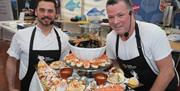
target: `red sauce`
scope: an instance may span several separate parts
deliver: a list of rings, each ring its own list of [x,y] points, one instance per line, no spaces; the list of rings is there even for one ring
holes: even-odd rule
[[[99,85],[105,84],[105,83],[107,79],[107,75],[103,73],[97,73],[97,75],[96,73],[94,77],[98,86]]]
[[[64,68],[60,70],[60,77],[64,79],[66,79],[72,75],[73,69],[69,68]]]

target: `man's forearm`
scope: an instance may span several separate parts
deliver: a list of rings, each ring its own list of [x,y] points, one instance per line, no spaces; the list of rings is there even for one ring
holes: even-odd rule
[[[15,58],[9,57],[8,58],[6,65],[6,74],[8,83],[9,89],[14,89],[15,88],[15,84],[16,70],[17,60]]]
[[[149,90],[152,91],[165,91],[165,90],[168,86],[171,81],[175,75],[175,74],[174,70],[172,70],[169,72],[165,71],[167,72],[161,72],[157,77],[151,89]]]

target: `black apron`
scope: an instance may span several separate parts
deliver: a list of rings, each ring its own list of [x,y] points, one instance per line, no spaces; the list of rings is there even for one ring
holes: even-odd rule
[[[25,76],[21,81],[21,91],[29,91],[29,89],[31,81],[36,69],[35,66],[36,64],[37,66],[38,61],[39,61],[37,57],[39,56],[37,55],[44,56],[46,58],[48,58],[48,60],[44,60],[48,63],[52,63],[50,62],[56,61],[60,59],[61,51],[61,44],[60,37],[57,32],[55,28],[54,31],[55,31],[57,38],[58,42],[59,50],[33,50],[33,46],[34,38],[36,30],[36,27],[35,27],[32,33],[30,43],[29,54],[29,58],[28,62],[29,60],[28,68],[27,72]]]
[[[144,57],[141,45],[141,41],[139,33],[139,29],[137,23],[135,25],[135,34],[139,56],[129,60],[123,60],[118,57],[118,53],[119,41],[119,35],[117,35],[116,46],[116,53],[117,61],[124,72],[125,73],[125,77],[129,77],[127,78],[134,76],[131,74],[133,70],[134,71],[137,73],[139,82],[144,86],[139,87],[133,90],[138,91],[146,91],[150,90],[150,89],[152,86],[157,76],[151,69],[147,62],[146,61],[145,57]],[[176,91],[177,85],[177,79],[175,76],[174,78],[171,82],[166,91]]]

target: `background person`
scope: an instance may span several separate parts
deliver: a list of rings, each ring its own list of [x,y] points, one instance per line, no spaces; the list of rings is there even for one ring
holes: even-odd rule
[[[56,61],[63,58],[65,55],[69,53],[69,49],[68,44],[69,37],[58,28],[54,26],[53,25],[56,15],[56,5],[55,0],[39,0],[37,4],[37,6],[35,10],[35,14],[37,17],[38,22],[37,25],[21,30],[18,31],[13,37],[10,47],[7,52],[9,55],[6,66],[7,70],[6,69],[9,86],[9,91],[41,91],[42,89],[37,73],[35,71],[35,66],[38,62],[37,56],[40,55],[45,57],[46,62],[50,63],[51,62]],[[15,81],[14,83],[16,71],[17,73],[16,66],[18,61],[20,62],[19,77],[21,81],[21,90],[15,89],[14,87],[15,83]]]
[[[171,55],[172,50],[167,39],[166,34],[159,26],[152,24],[139,21],[135,20],[132,9],[130,0],[108,0],[107,2],[107,6],[106,6],[109,22],[110,25],[113,30],[107,35],[106,44],[107,48],[106,52],[109,58],[117,61],[125,73],[126,78],[127,77],[131,77],[132,76],[131,71],[133,71],[137,73],[140,83],[144,85],[135,89],[135,91],[176,91],[177,85],[177,75],[179,74],[175,74],[174,64]]]

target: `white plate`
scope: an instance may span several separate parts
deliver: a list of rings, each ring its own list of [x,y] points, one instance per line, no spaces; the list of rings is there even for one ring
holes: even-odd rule
[[[168,40],[173,41],[180,41],[180,34],[172,34],[168,35]]]

